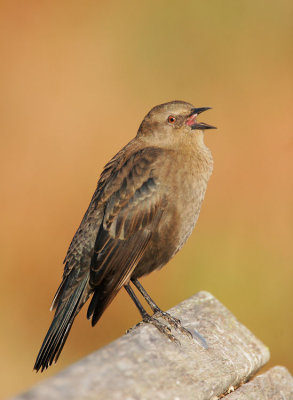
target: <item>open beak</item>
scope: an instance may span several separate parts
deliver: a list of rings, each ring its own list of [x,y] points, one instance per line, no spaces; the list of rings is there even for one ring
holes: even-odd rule
[[[186,122],[187,125],[191,127],[191,129],[196,130],[216,129],[216,127],[202,122],[197,122],[196,117],[201,113],[212,108],[208,107],[203,107],[201,108],[192,108],[191,113],[187,119]]]

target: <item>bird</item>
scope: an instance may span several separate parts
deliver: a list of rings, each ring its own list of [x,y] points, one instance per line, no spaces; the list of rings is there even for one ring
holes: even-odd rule
[[[136,136],[105,165],[88,208],[71,242],[64,261],[65,265],[62,280],[53,300],[51,308],[55,313],[36,360],[34,369],[42,372],[58,360],[75,318],[85,303],[91,298],[86,315],[94,326],[123,286],[139,310],[143,321],[152,324],[171,340],[176,341],[168,324],[189,336],[193,335],[182,326],[180,320],[161,310],[148,294],[138,280],[145,275],[162,268],[182,247],[192,232],[198,219],[208,182],[213,170],[213,160],[211,152],[204,142],[204,134],[206,130],[215,129],[212,125],[197,121],[197,116],[211,107],[195,107],[187,102],[176,100],[155,106],[145,117],[140,125]],[[136,295],[131,285],[135,286],[152,309],[153,316],[147,312]],[[164,318],[168,325],[159,321],[158,316]]]

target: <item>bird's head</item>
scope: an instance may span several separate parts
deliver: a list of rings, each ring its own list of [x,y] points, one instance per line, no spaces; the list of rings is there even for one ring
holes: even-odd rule
[[[186,137],[192,135],[203,135],[203,131],[209,129],[215,129],[215,127],[206,123],[197,121],[197,116],[203,112],[210,109],[210,107],[203,107],[197,108],[189,103],[181,101],[174,101],[162,104],[155,107],[147,114],[141,124],[138,132],[138,136],[150,137],[149,136],[160,138],[163,140],[167,137],[172,138]]]

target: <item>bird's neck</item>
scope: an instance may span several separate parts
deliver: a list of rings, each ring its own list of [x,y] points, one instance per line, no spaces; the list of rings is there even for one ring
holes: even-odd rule
[[[198,149],[199,150],[207,148],[204,143],[204,135],[203,131],[196,131],[183,133],[179,133],[175,132],[175,134],[171,136],[171,135],[167,137],[155,131],[151,133],[153,134],[142,136],[138,135],[137,137],[144,145],[176,150],[185,148],[187,149],[194,150]]]

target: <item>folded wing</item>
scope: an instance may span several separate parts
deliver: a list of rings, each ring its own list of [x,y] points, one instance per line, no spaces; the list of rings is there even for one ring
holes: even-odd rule
[[[154,148],[146,148],[134,154],[117,173],[114,179],[106,186],[101,199],[105,203],[103,219],[97,237],[91,264],[90,279],[90,284],[94,292],[88,311],[88,318],[92,318],[92,325],[96,323],[107,306],[115,296],[122,286],[128,283],[132,273],[142,256],[161,218],[166,202],[160,183],[154,172],[154,166],[161,150]]]

